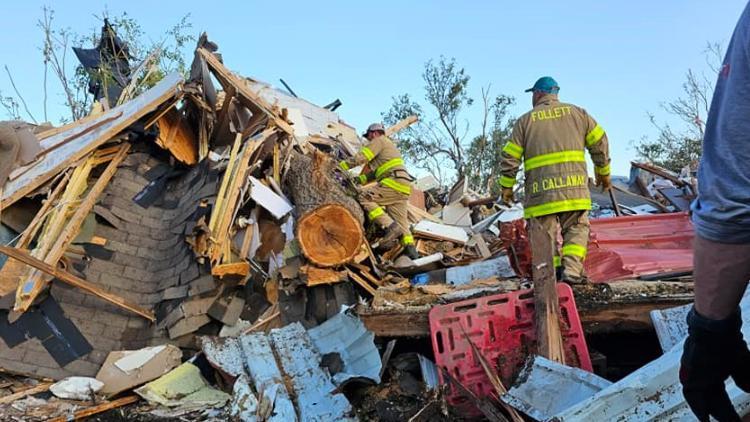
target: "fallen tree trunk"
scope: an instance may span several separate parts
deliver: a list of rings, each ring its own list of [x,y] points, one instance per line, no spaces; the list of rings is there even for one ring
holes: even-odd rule
[[[335,163],[322,153],[314,151],[311,157],[292,150],[289,168],[286,172],[284,182],[300,217],[323,205],[330,204],[337,204],[345,208],[362,225],[364,221],[364,214],[360,205],[357,200],[347,194],[344,188],[332,176]]]
[[[326,204],[304,214],[298,221],[297,237],[302,253],[313,263],[321,267],[331,267],[341,265],[350,262],[359,251],[364,238],[362,226],[351,214],[346,208],[338,204]]]

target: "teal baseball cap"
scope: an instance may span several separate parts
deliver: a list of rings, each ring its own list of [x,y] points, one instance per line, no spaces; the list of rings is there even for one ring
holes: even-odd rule
[[[557,82],[553,78],[548,76],[545,76],[538,79],[533,86],[524,92],[543,92],[548,93],[555,94],[559,92],[559,86]]]

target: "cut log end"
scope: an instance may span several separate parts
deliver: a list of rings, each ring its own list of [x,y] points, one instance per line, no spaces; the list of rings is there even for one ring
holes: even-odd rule
[[[298,221],[297,238],[303,253],[308,260],[321,267],[331,267],[345,264],[352,261],[359,251],[364,238],[362,226],[346,208],[337,204],[325,204],[305,214]]]

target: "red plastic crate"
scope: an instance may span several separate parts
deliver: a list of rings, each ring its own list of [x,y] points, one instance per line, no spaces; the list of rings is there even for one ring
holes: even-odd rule
[[[495,396],[495,391],[466,339],[470,338],[489,364],[497,370],[504,384],[508,388],[529,354],[536,351],[536,340],[533,289],[512,292],[433,307],[429,314],[431,335],[436,364],[450,373],[454,378],[479,397]],[[566,364],[593,372],[592,366],[575,303],[572,290],[568,284],[558,283],[557,288],[560,307],[560,322],[566,357]],[[454,388],[448,394],[448,402],[471,414],[476,414],[476,409]],[[441,371],[441,384],[446,382]]]

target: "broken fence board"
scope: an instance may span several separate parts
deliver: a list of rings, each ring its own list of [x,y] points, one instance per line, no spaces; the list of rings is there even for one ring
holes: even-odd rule
[[[30,193],[96,148],[114,137],[136,121],[179,93],[182,78],[176,73],[168,75],[156,85],[136,98],[122,105],[103,113],[99,118],[82,123],[83,127],[77,126],[48,138],[50,143],[54,143],[53,137],[63,139],[77,132],[83,132],[80,136],[58,147],[53,153],[45,155],[28,165],[23,174],[14,180],[7,182],[2,190],[0,208],[5,208],[24,196]],[[85,132],[87,126],[96,126],[92,131]],[[119,113],[123,113],[119,118],[111,118]],[[101,121],[112,119],[101,125]]]

